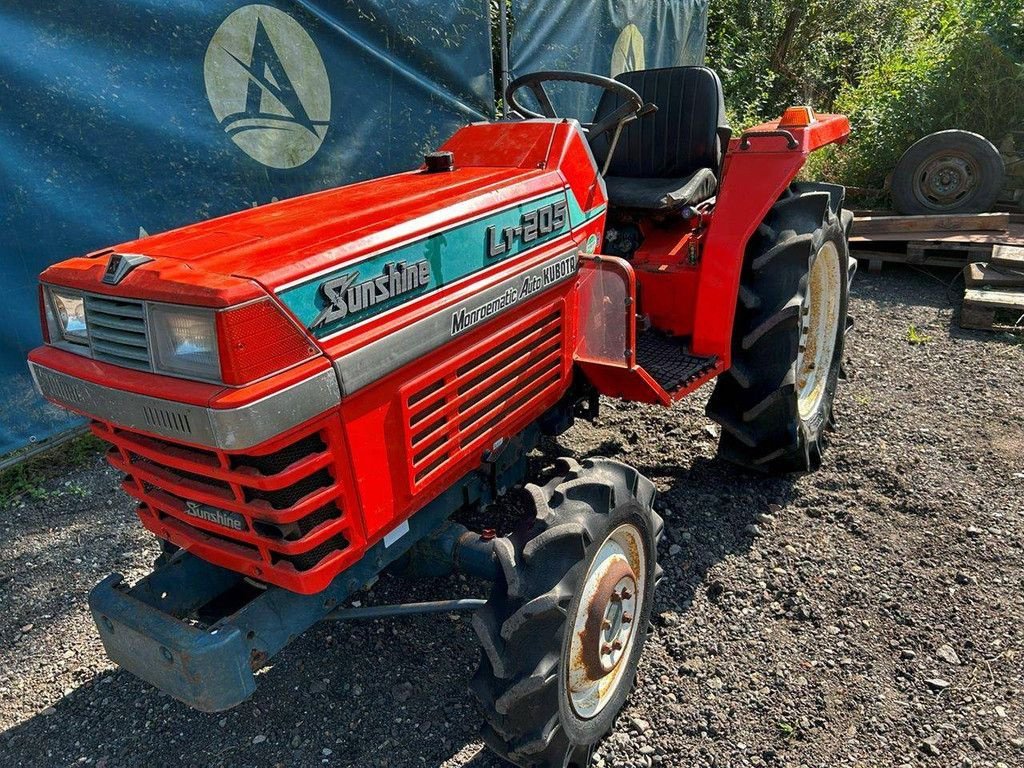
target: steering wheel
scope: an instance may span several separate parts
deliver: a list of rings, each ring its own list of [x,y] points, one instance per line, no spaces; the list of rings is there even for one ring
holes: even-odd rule
[[[520,115],[530,118],[559,118],[544,87],[544,82],[574,82],[597,86],[620,97],[624,102],[603,119],[594,123],[582,125],[588,134],[589,141],[616,128],[622,123],[631,121],[655,109],[654,105],[646,105],[638,93],[621,82],[610,78],[587,73],[564,71],[541,71],[533,73],[529,73],[515,79],[507,87],[505,93],[506,102]],[[517,99],[516,94],[524,88],[528,88],[533,93],[541,108],[541,113],[525,108]]]

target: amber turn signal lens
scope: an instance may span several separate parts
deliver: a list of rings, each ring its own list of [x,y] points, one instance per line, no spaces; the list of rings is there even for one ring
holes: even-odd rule
[[[813,108],[809,106],[795,106],[786,109],[779,123],[779,128],[795,128],[806,127],[816,122],[817,118]]]

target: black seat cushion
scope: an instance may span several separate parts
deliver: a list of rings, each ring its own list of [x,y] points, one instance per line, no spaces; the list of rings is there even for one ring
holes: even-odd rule
[[[605,178],[609,200],[616,206],[655,211],[667,211],[688,205],[693,205],[706,200],[715,195],[718,183],[715,175],[710,169],[701,168],[688,177],[676,179],[651,179],[609,176]]]
[[[638,92],[645,102],[654,103],[658,110],[625,126],[608,168],[609,196],[614,205],[648,208],[635,203],[661,201],[671,179],[678,191],[696,181],[693,194],[672,195],[675,200],[687,199],[677,205],[691,204],[714,195],[717,182],[708,190],[709,176],[696,173],[702,169],[709,171],[713,180],[721,164],[722,150],[718,129],[727,129],[723,92],[720,80],[714,71],[705,67],[673,67],[622,73],[616,79]],[[616,192],[636,191],[638,185],[622,183],[611,179],[664,180],[657,188],[663,194],[628,195],[632,203],[616,200]],[[600,168],[606,161],[614,132],[609,132],[593,140],[591,147]],[[598,106],[595,121],[609,114],[623,102],[615,93],[605,92]],[[698,200],[692,195],[705,194]]]

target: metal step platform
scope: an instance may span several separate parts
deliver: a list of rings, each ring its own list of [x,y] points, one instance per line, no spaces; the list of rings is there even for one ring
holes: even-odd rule
[[[637,334],[636,362],[667,392],[675,391],[714,368],[717,361],[716,357],[700,357],[690,354],[686,341],[665,334],[654,329],[650,329]]]

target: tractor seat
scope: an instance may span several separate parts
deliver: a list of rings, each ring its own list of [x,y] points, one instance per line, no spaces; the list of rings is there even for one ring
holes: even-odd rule
[[[658,110],[623,127],[605,178],[610,203],[614,206],[653,212],[666,212],[705,201],[717,193],[723,150],[729,134],[720,79],[714,71],[705,67],[673,67],[622,73],[615,79],[636,90],[645,102],[656,104]],[[614,134],[613,130],[594,139],[591,148],[599,167],[604,167]],[[610,113],[623,102],[618,95],[606,91],[597,108],[595,122]]]

